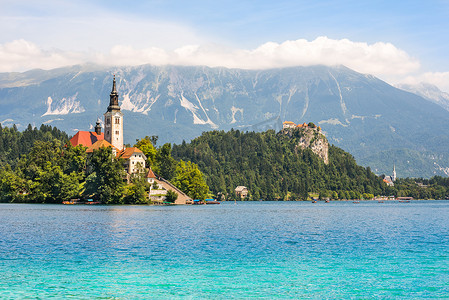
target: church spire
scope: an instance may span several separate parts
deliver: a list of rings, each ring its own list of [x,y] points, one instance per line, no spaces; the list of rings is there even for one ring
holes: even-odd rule
[[[114,74],[113,81],[112,90],[110,94],[110,102],[107,111],[104,115],[104,139],[110,143],[119,150],[123,150],[123,114],[120,109],[118,98],[115,75]]]
[[[120,111],[120,107],[118,101],[118,94],[116,88],[116,81],[115,76],[114,74],[113,81],[113,85],[112,90],[110,94],[110,102],[108,107],[108,111],[116,111],[116,110]]]
[[[111,94],[117,94],[116,88],[116,84],[115,73],[113,76],[113,86]]]

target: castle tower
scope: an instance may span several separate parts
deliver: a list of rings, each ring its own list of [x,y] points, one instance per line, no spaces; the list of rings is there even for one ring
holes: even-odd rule
[[[118,94],[116,88],[116,80],[114,74],[113,85],[112,90],[110,96],[110,102],[107,111],[104,115],[105,118],[104,121],[105,130],[104,135],[105,140],[112,144],[115,147],[120,150],[123,150],[123,114],[120,109],[118,101]]]
[[[396,179],[396,173],[395,166],[394,164],[392,179],[393,183]]]

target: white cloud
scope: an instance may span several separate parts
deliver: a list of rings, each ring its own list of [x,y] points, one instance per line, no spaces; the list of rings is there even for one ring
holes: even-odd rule
[[[56,50],[43,50],[33,43],[32,43],[22,39],[0,45],[0,72],[22,71],[37,68],[50,69],[84,62],[86,56],[82,53],[68,52],[69,51],[64,52]]]
[[[404,79],[399,82],[402,83],[415,85],[423,82],[430,83],[436,86],[441,90],[445,92],[449,92],[449,72],[427,72],[422,74],[413,76],[408,76]]]
[[[41,49],[35,44],[25,40],[18,40],[0,45],[0,72],[22,71],[34,68],[48,69],[87,62],[115,65],[139,65],[143,64],[164,65],[168,64],[177,65],[203,65],[213,67],[221,66],[230,68],[261,69],[295,66],[324,65],[344,65],[359,72],[371,74],[393,83],[403,82],[410,83],[425,81],[436,85],[444,91],[449,91],[449,72],[416,74],[421,70],[419,61],[411,57],[404,51],[389,43],[380,42],[372,44],[351,41],[347,39],[336,40],[325,37],[319,37],[312,41],[302,39],[280,43],[267,42],[254,49],[232,49],[217,45],[188,45],[169,50],[156,47],[138,48],[127,45],[115,45],[108,52],[86,51],[71,52],[52,49]]]

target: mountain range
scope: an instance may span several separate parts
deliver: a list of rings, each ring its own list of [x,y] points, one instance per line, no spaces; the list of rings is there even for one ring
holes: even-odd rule
[[[125,142],[132,144],[139,138],[149,135],[159,135],[159,143],[167,142],[178,143],[199,136],[202,132],[215,129],[228,130],[232,128],[246,131],[281,130],[283,121],[292,121],[296,123],[313,122],[321,127],[329,142],[351,153],[360,164],[371,167],[377,174],[391,174],[394,164],[399,177],[426,177],[449,174],[449,111],[442,108],[442,104],[433,102],[418,95],[392,86],[370,75],[361,74],[342,66],[329,67],[323,66],[297,67],[263,70],[251,70],[203,67],[199,66],[161,66],[109,67],[87,64],[51,70],[34,70],[22,73],[0,73],[0,120],[3,126],[15,125],[23,130],[29,123],[33,125],[50,124],[72,135],[78,130],[92,129],[98,117],[102,120],[107,107],[112,86],[112,76],[116,75],[120,103],[124,116]]]

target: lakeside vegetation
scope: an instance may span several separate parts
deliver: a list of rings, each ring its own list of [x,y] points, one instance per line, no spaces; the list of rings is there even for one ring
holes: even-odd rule
[[[383,182],[382,178],[374,174],[369,167],[365,168],[358,165],[352,155],[333,145],[329,145],[329,165],[325,163],[309,149],[300,150],[296,147],[301,136],[296,135],[288,136],[271,130],[264,132],[241,132],[237,130],[232,130],[228,132],[220,131],[206,132],[189,143],[173,146],[173,156],[178,159],[189,160],[197,164],[206,177],[206,181],[215,195],[223,194],[228,199],[235,199],[234,188],[240,185],[246,186],[250,192],[248,200],[302,200],[309,199],[312,194],[319,198],[342,199],[369,199],[379,195],[409,196],[419,199],[445,199],[449,192],[449,179],[437,177],[428,180],[430,186],[424,187],[417,186],[416,182],[428,182],[421,179],[399,179],[394,187],[388,186]]]
[[[306,200],[312,196],[324,199],[369,199],[379,195],[402,197],[412,197],[416,199],[446,199],[449,193],[449,178],[437,176],[427,179],[398,178],[394,187],[388,186],[368,168],[358,166],[352,155],[335,146],[329,146],[329,165],[325,163],[309,149],[296,148],[300,136],[287,136],[271,130],[259,133],[232,130],[207,132],[188,143],[177,145],[166,144],[156,147],[157,137],[145,137],[135,144],[147,157],[146,163],[159,175],[170,181],[193,199],[204,199],[212,194],[218,198],[230,200],[235,198],[234,188],[239,185],[247,186],[249,190],[248,200]],[[72,147],[68,141],[68,134],[46,124],[34,129],[30,124],[25,131],[19,132],[16,127],[0,127],[0,202],[56,203],[75,198],[92,198],[108,204],[148,204],[149,186],[143,175],[133,177],[129,185],[124,180],[123,162],[113,157],[111,148],[102,148],[88,156],[83,146]]]
[[[133,177],[130,184],[126,184],[123,162],[113,156],[111,148],[101,148],[90,154],[86,153],[86,147],[80,146],[72,147],[66,134],[50,126],[42,125],[39,129],[29,126],[24,132],[20,132],[15,128],[1,128],[0,139],[0,154],[2,158],[0,172],[0,202],[53,203],[61,203],[66,200],[80,198],[92,198],[106,204],[149,204],[148,193],[150,187],[145,178],[145,172]],[[154,146],[155,140],[147,137],[136,143],[148,158],[147,161],[156,173],[171,181],[190,197],[204,199],[208,196],[209,188],[205,183],[203,176],[196,165],[190,162],[176,161],[171,155],[171,144],[165,144],[158,148]]]

